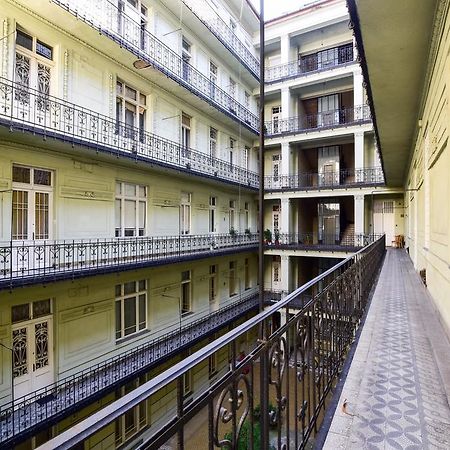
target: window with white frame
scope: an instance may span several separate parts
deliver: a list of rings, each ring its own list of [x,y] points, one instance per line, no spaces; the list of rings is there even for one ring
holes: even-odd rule
[[[234,200],[230,200],[229,205],[229,229],[230,231],[235,229],[235,219],[236,205],[236,201]]]
[[[243,158],[243,167],[247,170],[249,170],[249,156],[250,148],[247,146],[244,147]]]
[[[244,202],[244,229],[246,230],[250,230],[249,215],[249,202]]]
[[[209,68],[209,78],[211,83],[210,84],[210,94],[211,98],[215,99],[216,87],[218,80],[218,68],[217,66],[214,62],[210,61]]]
[[[213,196],[210,196],[209,201],[209,232],[211,233],[216,232],[216,213],[217,197]]]
[[[244,104],[247,110],[248,109],[249,111],[250,107],[250,95],[246,90],[244,93],[245,98],[244,96]]]
[[[218,354],[214,353],[208,357],[208,371],[209,379],[217,374],[217,355]]]
[[[218,133],[216,128],[210,127],[209,134],[209,153],[211,158],[216,158],[217,156],[217,139]]]
[[[231,297],[237,294],[236,272],[237,266],[237,262],[235,261],[230,261],[229,264],[229,296]]]
[[[191,369],[183,374],[183,397],[185,397],[189,396],[192,392],[192,374]]]
[[[183,35],[182,40],[182,76],[184,80],[189,81],[190,77],[190,65],[189,65],[191,58],[191,45],[189,41]]]
[[[15,94],[15,100],[25,105],[30,105],[31,102],[36,102],[35,106],[38,112],[49,111],[50,107],[47,97],[50,93],[51,73],[53,65],[53,48],[31,35],[19,29],[16,32],[16,45],[14,69],[15,81],[24,89],[16,89]],[[37,97],[31,97],[27,88],[35,89],[38,93]]]
[[[216,299],[217,295],[217,286],[218,288],[217,280],[218,266],[219,265],[215,264],[209,266],[209,301],[213,303]]]
[[[180,211],[180,234],[185,235],[190,234],[191,218],[191,200],[192,196],[191,193],[185,192],[181,192]]]
[[[147,191],[146,186],[117,181],[116,184],[115,209],[115,237],[127,237],[144,236],[146,232]]]
[[[53,171],[37,168],[13,165],[12,170],[12,240],[34,240],[49,239],[52,207],[53,187]]]
[[[229,142],[229,162],[232,167],[233,163],[234,155],[234,150],[236,146],[236,141],[235,139],[230,137]]]
[[[181,273],[181,313],[186,314],[192,312],[192,291],[191,276],[191,272],[192,271],[188,270]]]
[[[147,400],[144,400],[135,407],[130,409],[116,420],[115,425],[115,436],[116,446],[120,446],[129,440],[148,425],[148,421]],[[146,378],[144,374],[136,380],[131,381],[117,391],[115,395],[119,398],[129,393],[146,382]]]
[[[186,152],[189,150],[191,143],[190,144],[191,130],[191,118],[188,114],[182,113],[181,130],[181,137],[182,143],[181,141],[184,156],[188,156],[190,155]]]
[[[116,326],[116,340],[137,333],[147,328],[147,284],[146,280],[138,280],[116,285],[115,288],[115,304]]]
[[[120,80],[117,80],[116,85],[116,117],[117,123],[116,128],[116,132],[130,139],[137,139],[139,134],[140,140],[143,140],[145,131],[146,103],[146,95],[141,92],[137,89],[127,84]]]

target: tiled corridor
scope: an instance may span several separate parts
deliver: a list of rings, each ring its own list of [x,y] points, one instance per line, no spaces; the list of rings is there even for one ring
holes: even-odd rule
[[[432,301],[415,270],[407,253],[403,250],[388,249],[382,270],[367,317],[324,447],[329,450],[344,449],[450,449],[450,409],[448,401],[450,389],[450,368],[448,362],[450,344],[432,306]]]

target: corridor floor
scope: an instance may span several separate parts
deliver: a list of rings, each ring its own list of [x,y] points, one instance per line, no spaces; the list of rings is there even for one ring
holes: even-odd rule
[[[388,249],[380,277],[335,414],[324,446],[326,450],[347,449],[450,449],[450,409],[449,405],[450,381],[450,344],[433,308],[431,299],[415,270],[408,255],[404,250]]]

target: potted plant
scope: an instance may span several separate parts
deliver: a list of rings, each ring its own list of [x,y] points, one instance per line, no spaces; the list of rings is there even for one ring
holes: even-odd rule
[[[230,234],[232,238],[235,238],[237,234],[235,229],[233,228],[235,227],[231,227],[229,231]]]
[[[264,238],[265,242],[266,245],[270,245],[272,241],[272,232],[268,229],[266,229],[263,234],[264,234]]]
[[[245,230],[245,234],[248,235],[252,234],[251,233],[250,228],[246,228]]]

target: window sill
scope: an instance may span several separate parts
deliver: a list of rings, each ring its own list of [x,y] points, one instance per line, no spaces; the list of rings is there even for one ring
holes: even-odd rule
[[[115,343],[117,344],[115,345],[120,345],[127,342],[134,340],[136,338],[142,337],[144,335],[149,333],[151,331],[150,330],[146,328],[130,335],[116,339]]]

